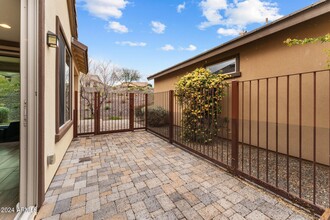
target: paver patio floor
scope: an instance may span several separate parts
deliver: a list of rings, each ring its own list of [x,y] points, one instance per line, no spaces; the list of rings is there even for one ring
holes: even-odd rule
[[[153,135],[144,131],[131,132],[78,138],[72,142],[47,192],[45,201],[36,219],[175,219],[312,219],[313,216],[280,199],[273,195],[233,176],[220,168],[213,165],[160,139]]]

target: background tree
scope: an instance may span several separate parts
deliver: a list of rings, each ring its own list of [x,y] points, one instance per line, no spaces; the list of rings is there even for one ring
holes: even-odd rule
[[[94,115],[94,108],[93,110],[94,105],[93,101],[94,96],[89,93],[100,92],[100,99],[101,105],[108,97],[109,93],[112,89],[115,84],[119,82],[119,77],[121,70],[117,67],[110,61],[99,61],[89,60],[89,73],[85,75],[85,74],[81,76],[80,80],[81,92],[81,98],[85,100],[87,106],[86,107],[90,110],[92,115]],[[96,75],[100,81],[100,82],[93,81],[93,87],[89,87],[92,80],[93,75]]]
[[[141,78],[141,73],[140,75],[139,71],[133,69],[123,68],[119,77],[120,81],[121,81],[126,85],[126,89],[128,90],[131,83],[135,81],[139,81]]]

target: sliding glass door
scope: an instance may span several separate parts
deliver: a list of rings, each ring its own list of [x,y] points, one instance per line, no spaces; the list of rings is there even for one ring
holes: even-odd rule
[[[21,82],[20,65],[20,0],[0,0],[0,87],[0,208],[0,218],[10,219],[16,215],[16,206],[19,202],[20,174],[20,105]]]

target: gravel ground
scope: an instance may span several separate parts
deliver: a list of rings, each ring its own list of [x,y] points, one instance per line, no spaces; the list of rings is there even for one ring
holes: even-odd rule
[[[313,201],[314,187],[314,167],[313,162],[303,160],[300,162],[299,158],[291,157],[281,154],[277,154],[277,164],[276,161],[276,153],[268,151],[268,163],[267,160],[267,151],[259,148],[259,179],[260,179],[274,186],[277,184],[279,188],[297,196],[299,196],[299,189],[301,185],[301,198],[309,201]],[[319,164],[315,164],[315,203],[324,207],[329,207],[329,177],[330,171],[328,166]],[[249,174],[251,171],[251,175],[258,178],[257,168],[258,170],[258,148],[251,147],[251,161],[250,158],[250,146],[240,146],[239,157],[240,158],[239,165],[240,170]],[[268,182],[267,179],[267,168],[268,170]],[[301,176],[300,174],[300,164],[301,165]],[[300,175],[302,180],[300,182]],[[251,169],[250,168],[250,162],[251,164]]]

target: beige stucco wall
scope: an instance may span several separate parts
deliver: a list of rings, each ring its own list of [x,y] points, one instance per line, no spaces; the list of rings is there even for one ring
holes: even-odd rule
[[[44,135],[45,145],[45,156],[44,160],[45,168],[45,190],[47,190],[66,151],[73,137],[73,128],[70,129],[59,142],[55,143],[55,136],[56,132],[55,128],[56,112],[55,102],[56,94],[55,80],[56,76],[56,49],[52,48],[46,46],[45,51],[45,111],[45,120],[44,124],[45,128]],[[67,0],[59,0],[55,1],[45,1],[45,31],[44,36],[46,37],[47,30],[56,33],[56,16],[58,16],[63,27],[67,40],[71,48],[71,34],[67,4]],[[54,165],[47,165],[47,155],[52,155],[54,153],[56,157],[56,161]],[[73,63],[72,68],[72,84],[74,78]],[[74,89],[72,85],[72,94],[74,94]]]
[[[174,84],[186,73],[195,69],[228,57],[239,54],[240,58],[240,67],[241,77],[235,78],[238,81],[243,81],[274,76],[326,69],[327,56],[324,50],[330,46],[320,43],[309,45],[288,47],[282,42],[288,38],[296,38],[315,37],[329,33],[330,13],[327,14],[271,35],[228,52],[220,54],[205,61],[200,62],[186,68],[155,79],[155,92],[167,91],[175,88]],[[329,72],[317,73],[316,126],[316,160],[321,163],[329,164]],[[303,99],[302,108],[302,155],[304,159],[313,160],[313,82],[312,74],[302,76],[302,95]],[[299,156],[299,90],[298,77],[290,77],[289,120],[290,137],[289,140],[289,151],[292,156]],[[278,113],[279,131],[279,152],[286,153],[287,149],[286,129],[287,117],[287,83],[286,78],[279,78],[279,109]],[[269,80],[269,109],[268,113],[269,129],[268,141],[269,149],[275,150],[275,136],[276,132],[275,128],[276,114],[275,109],[276,99],[275,80]],[[259,146],[266,147],[266,80],[261,80],[260,85]],[[251,145],[257,145],[257,86],[254,80],[251,89],[251,123],[252,121],[251,130],[252,135],[251,140]],[[240,92],[240,118],[248,119],[249,115],[249,85],[247,82],[244,87],[244,115],[242,112],[242,95]],[[244,121],[244,142],[249,143],[249,126],[248,121]],[[242,133],[240,129],[240,142]],[[240,90],[242,93],[242,86]]]
[[[197,63],[184,69],[167,74],[167,75],[154,79],[155,91],[156,92],[168,91],[170,89],[174,89],[174,85],[180,77],[198,67],[204,66],[208,63],[212,63],[225,58],[238,54],[240,55],[240,65],[241,77],[235,79],[238,80],[243,80],[254,79],[262,77],[267,77],[277,75],[284,75],[294,73],[317,70],[326,68],[327,55],[324,51],[325,45],[320,43],[309,45],[289,47],[282,43],[288,38],[298,38],[313,37],[323,35],[329,32],[330,13],[292,27],[286,30],[276,33],[264,38],[240,47],[228,52],[220,54],[205,61]]]

